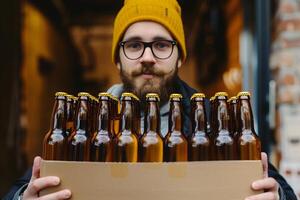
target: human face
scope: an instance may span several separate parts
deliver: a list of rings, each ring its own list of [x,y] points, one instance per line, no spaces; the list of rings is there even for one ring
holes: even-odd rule
[[[177,75],[178,69],[181,65],[181,61],[179,58],[178,47],[175,45],[171,56],[166,59],[160,59],[155,57],[149,47],[146,48],[142,56],[135,60],[128,59],[124,54],[122,48],[119,48],[119,60],[116,64],[120,70],[120,75],[126,91],[133,92],[142,100],[144,100],[147,93],[157,93],[160,97],[162,103],[166,102],[170,94],[173,90],[173,84],[174,80]],[[137,41],[150,42],[158,40],[173,40],[172,36],[165,27],[155,22],[145,21],[141,22],[137,22],[131,25],[124,34],[122,41]]]

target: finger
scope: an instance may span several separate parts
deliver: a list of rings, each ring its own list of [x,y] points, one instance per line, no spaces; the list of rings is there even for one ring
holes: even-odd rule
[[[278,194],[271,192],[268,192],[264,193],[256,195],[251,196],[246,198],[245,200],[278,200],[279,198]]]
[[[40,169],[41,157],[37,156],[34,158],[34,160],[32,169],[32,173],[31,180],[32,181],[40,177]]]
[[[266,178],[264,179],[258,180],[254,182],[253,182],[251,186],[253,190],[268,190],[277,191],[278,189],[278,184],[274,178]]]
[[[60,179],[58,177],[52,176],[46,176],[48,177],[44,177],[33,180],[35,181],[30,182],[27,189],[29,194],[32,195],[36,195],[39,191],[48,187],[50,187],[58,185],[60,183]]]
[[[66,189],[64,190],[63,190],[53,193],[43,196],[39,197],[38,200],[54,200],[67,199],[71,197],[71,191],[67,189]]]
[[[263,177],[266,178],[268,177],[268,161],[267,154],[264,152],[261,153],[261,160],[262,158],[261,162],[262,160],[263,170]]]

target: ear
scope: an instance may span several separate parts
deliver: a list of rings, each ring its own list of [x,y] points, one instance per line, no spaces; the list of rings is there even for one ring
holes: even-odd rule
[[[180,68],[182,64],[182,60],[179,58],[177,63],[177,67]]]

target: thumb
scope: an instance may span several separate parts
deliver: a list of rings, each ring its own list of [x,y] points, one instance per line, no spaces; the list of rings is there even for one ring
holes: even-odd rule
[[[268,158],[266,153],[264,152],[262,152],[261,155],[261,160],[263,168],[263,177],[266,178],[268,177]]]
[[[42,161],[41,157],[37,156],[34,158],[34,160],[32,169],[32,173],[31,180],[32,181],[40,177],[40,171],[41,159]]]

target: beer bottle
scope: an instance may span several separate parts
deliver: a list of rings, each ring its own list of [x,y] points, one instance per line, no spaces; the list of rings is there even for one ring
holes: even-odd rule
[[[140,101],[138,97],[133,94],[132,94],[134,98],[134,126],[135,133],[137,134],[138,138],[142,137],[141,126],[141,116]]]
[[[115,137],[119,131],[118,129],[119,127],[119,100],[111,94],[107,93],[109,95],[110,99],[110,107],[111,113],[110,111],[111,124],[110,122],[112,136]]]
[[[115,136],[119,133],[120,119],[120,113],[119,115],[120,109],[120,104],[118,99],[112,95],[111,96],[112,101],[113,115],[113,126],[112,128],[114,136]]]
[[[138,138],[134,128],[135,122],[134,123],[135,118],[134,113],[135,115],[135,105],[134,101],[135,97],[132,93],[123,93],[121,97],[121,112],[120,131],[115,139],[115,146],[114,150],[115,154],[115,161],[118,162],[137,162],[138,158]]]
[[[90,107],[89,105],[90,110],[89,111],[90,115],[89,120],[90,121],[89,124],[90,133],[94,133],[95,131],[96,124],[95,126],[95,124],[97,112],[96,101],[97,101],[95,97],[90,94],[89,95],[89,101]]]
[[[89,94],[85,92],[80,92],[78,95],[78,104],[76,112],[75,125],[76,126],[75,130],[71,135],[69,138],[68,145],[68,160],[73,161],[89,161],[90,157],[90,142],[91,138],[90,137],[91,135],[89,127],[90,120],[90,114]]]
[[[238,132],[238,128],[237,111],[237,98],[238,97],[234,96],[232,97],[228,100],[229,108],[230,121],[229,125],[230,129],[230,132],[234,139],[236,139]]]
[[[146,102],[147,102],[145,115],[144,126],[144,131],[143,135],[140,139],[139,144],[139,148],[140,152],[139,155],[140,159],[138,159],[142,162],[162,162],[163,160],[163,140],[160,131],[160,117],[159,104],[158,106],[159,101],[159,97],[157,94],[153,93],[148,93],[146,96]]]
[[[96,132],[97,130],[98,125],[98,121],[97,119],[99,108],[98,110],[99,106],[99,101],[95,96],[94,98],[94,105],[93,109],[94,107],[93,116],[93,125],[94,129],[92,133]]]
[[[186,138],[183,132],[183,126],[182,105],[182,95],[180,94],[172,94],[171,93],[170,98],[169,125],[168,132],[165,138],[164,145],[164,159],[166,162],[187,161],[188,159],[188,143]]]
[[[237,112],[239,127],[238,142],[239,156],[241,160],[260,160],[261,158],[261,144],[260,140],[255,131],[253,121],[253,117],[252,110],[250,102],[250,93],[248,92],[241,92],[239,93],[238,94],[238,103]]]
[[[216,116],[215,118],[216,112],[215,106],[216,102],[215,104],[216,100],[215,102],[215,96],[214,96],[210,98],[210,109],[211,107],[210,112],[210,128],[209,137],[212,142],[214,140],[214,136],[213,133],[216,132],[217,128],[216,127]]]
[[[68,95],[66,96],[67,98],[67,116],[66,127],[66,131],[68,138],[75,129],[74,120],[75,122],[75,97],[72,95]]]
[[[110,162],[114,161],[113,160],[113,141],[111,131],[111,121],[110,114],[111,116],[110,103],[110,98],[108,93],[102,93],[100,94],[99,95],[99,101],[97,119],[97,124],[97,129],[93,134],[91,141],[91,161]]]
[[[227,100],[228,94],[225,92],[218,92],[215,96],[215,102],[216,100],[215,108],[216,116],[215,114],[216,119],[215,123],[216,123],[214,135],[214,151],[213,155],[214,159],[219,160],[232,160],[236,159],[235,152],[235,148],[234,141],[229,131],[229,114]]]
[[[195,93],[191,98],[191,114],[192,130],[192,134],[190,138],[189,136],[189,160],[192,161],[202,161],[209,160],[210,156],[210,140],[207,134],[207,121],[206,117],[205,100],[205,95],[202,93]]]
[[[67,142],[66,127],[67,110],[66,101],[66,97],[67,93],[63,92],[57,92],[55,95],[55,101],[52,113],[50,128],[48,132],[45,136],[43,142],[43,159],[48,160],[65,160],[66,158],[66,146]]]

